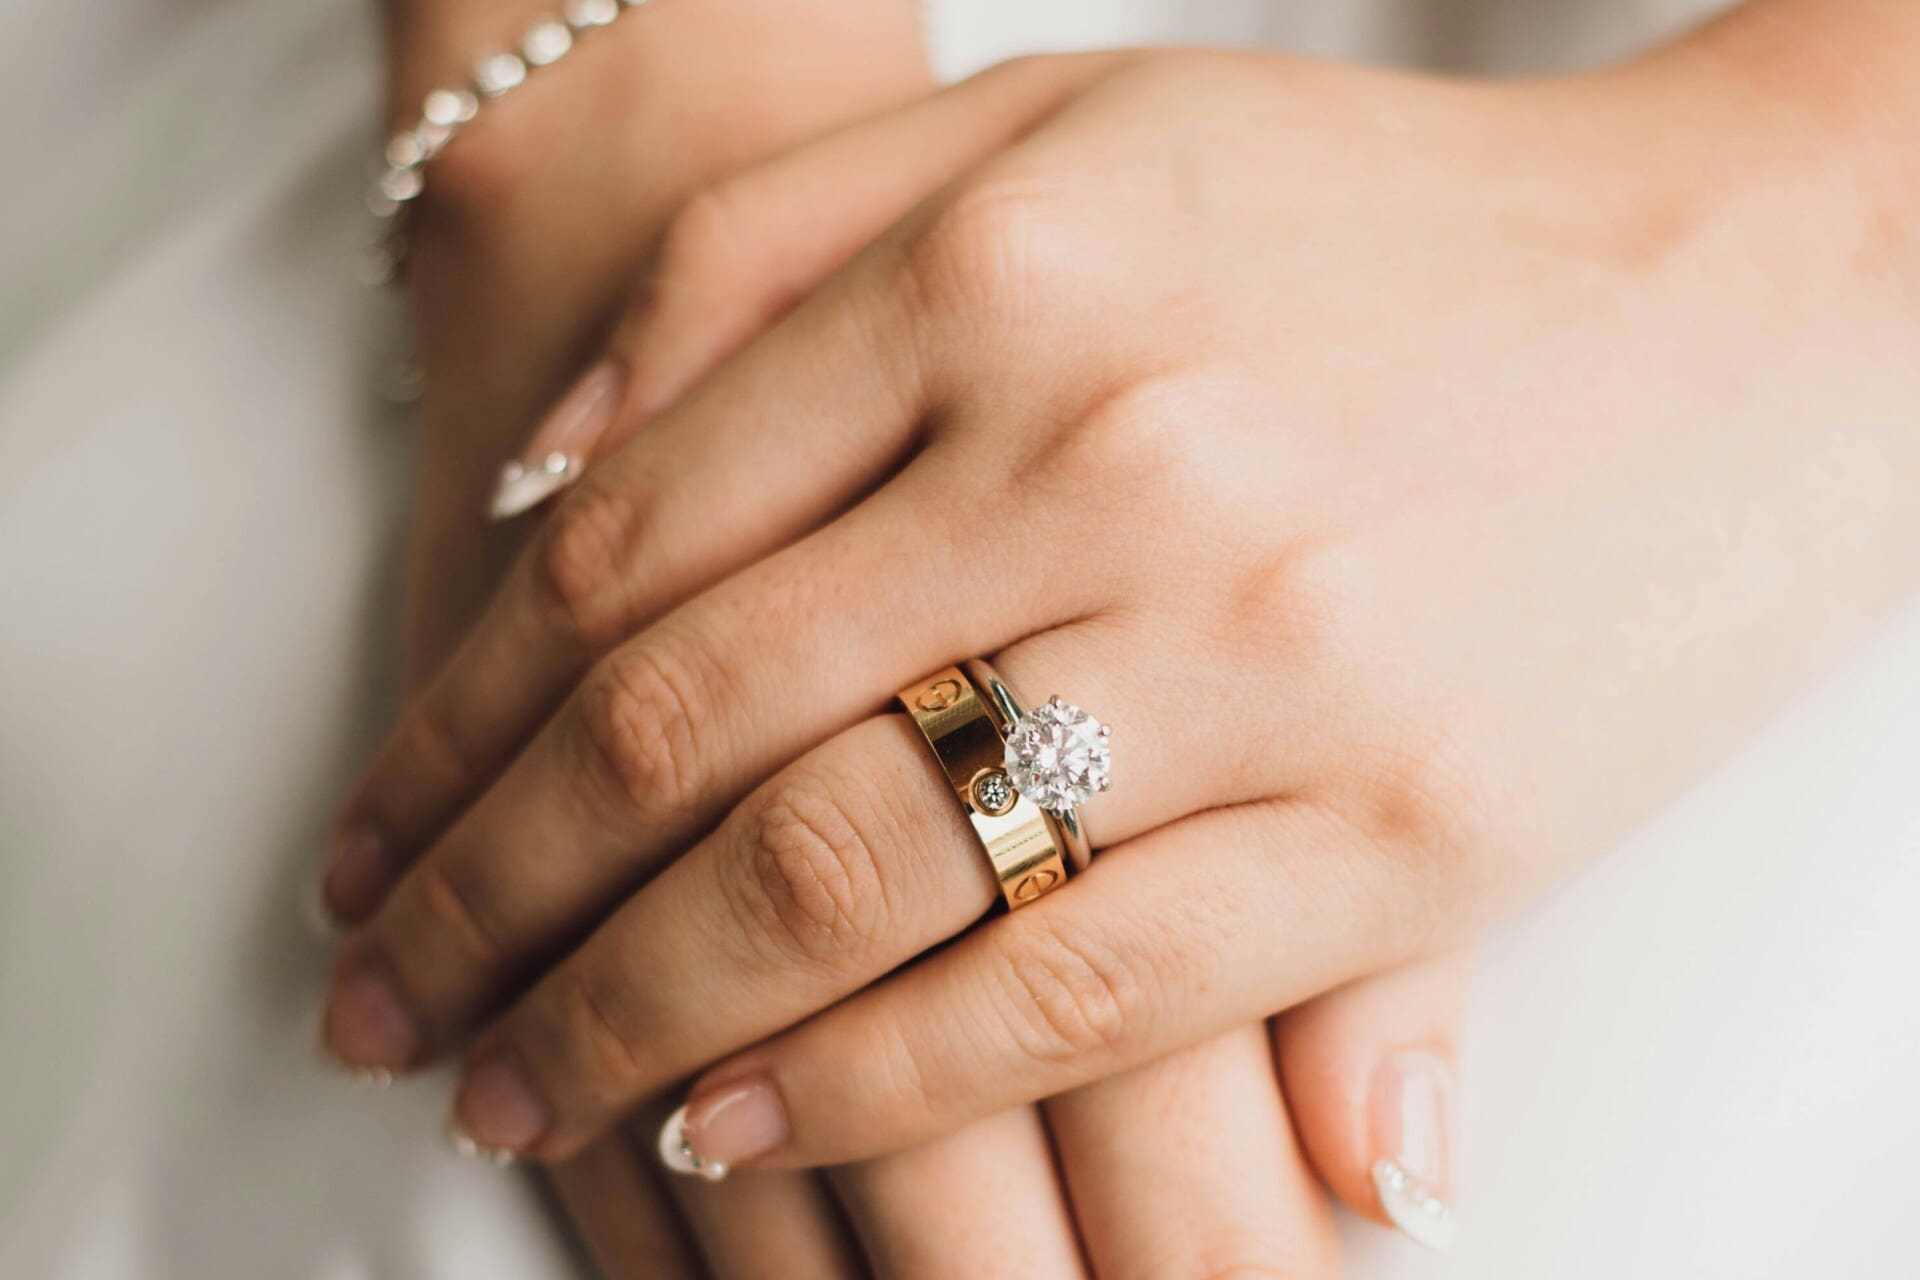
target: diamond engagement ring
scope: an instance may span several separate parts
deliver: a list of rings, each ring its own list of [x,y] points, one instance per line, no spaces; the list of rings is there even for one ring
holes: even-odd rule
[[[1021,908],[1063,884],[1070,873],[1085,869],[1092,852],[1076,806],[1110,786],[1110,730],[1082,710],[1057,697],[1029,710],[987,662],[977,660],[937,672],[899,694],[900,700],[934,751],[987,855],[1009,910]]]

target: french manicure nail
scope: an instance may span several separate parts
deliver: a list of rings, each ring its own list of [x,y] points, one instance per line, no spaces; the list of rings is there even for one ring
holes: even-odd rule
[[[338,832],[328,853],[315,904],[317,912],[325,919],[331,932],[362,920],[373,911],[389,886],[393,871],[381,834],[366,823],[352,823]]]
[[[659,1140],[661,1160],[673,1171],[719,1181],[733,1166],[771,1152],[786,1142],[791,1132],[785,1109],[771,1082],[756,1075],[696,1098],[674,1112],[663,1125]]]
[[[488,508],[491,520],[502,521],[527,512],[578,480],[586,461],[611,424],[625,379],[619,365],[604,360],[588,371],[559,401],[536,430],[522,456],[505,464],[500,473]]]
[[[368,1072],[391,1072],[412,1063],[425,1044],[418,1025],[386,978],[368,968],[351,968],[337,978],[322,1015],[322,1042],[328,1052],[347,1069]]]
[[[462,1128],[457,1118],[449,1116],[444,1135],[449,1145],[457,1154],[466,1159],[483,1160],[501,1168],[509,1167],[516,1162],[517,1157],[513,1151],[487,1147],[479,1143]]]
[[[320,879],[308,880],[300,896],[301,914],[303,922],[316,939],[322,942],[335,941],[342,931],[342,927],[327,904],[325,892]]]
[[[526,1151],[536,1144],[552,1126],[552,1112],[518,1067],[505,1055],[481,1058],[467,1069],[455,1098],[453,1113],[455,1130],[489,1159]]]
[[[1376,1156],[1370,1174],[1382,1209],[1399,1231],[1422,1245],[1444,1251],[1452,1246],[1456,1223],[1448,1201],[1452,1188],[1453,1071],[1447,1059],[1428,1049],[1400,1051],[1376,1068],[1371,1093],[1371,1135]]]
[[[715,1182],[723,1180],[729,1172],[726,1164],[704,1160],[695,1153],[686,1135],[687,1106],[683,1104],[674,1111],[662,1125],[657,1141],[659,1158],[665,1167],[677,1174],[699,1177]]]

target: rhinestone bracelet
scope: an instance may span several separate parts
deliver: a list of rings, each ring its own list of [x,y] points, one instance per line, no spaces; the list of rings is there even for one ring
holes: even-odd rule
[[[581,34],[610,25],[627,12],[641,7],[647,0],[567,0],[560,14],[541,18],[526,31],[517,51],[492,51],[476,61],[468,87],[434,89],[426,95],[418,120],[389,138],[367,196],[367,207],[377,223],[375,240],[366,270],[371,283],[386,284],[399,280],[405,267],[407,209],[425,190],[425,167],[465,125],[475,119],[484,103],[501,98],[522,84],[533,69],[551,66],[565,57]]]

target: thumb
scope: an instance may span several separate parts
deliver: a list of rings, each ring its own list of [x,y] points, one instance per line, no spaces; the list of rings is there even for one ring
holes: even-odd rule
[[[1445,1251],[1454,1235],[1457,1072],[1456,1031],[1464,1009],[1471,957],[1461,952],[1350,983],[1281,1015],[1272,1022],[1283,1089],[1305,1152],[1323,1183],[1357,1213],[1398,1230],[1421,1244]]]

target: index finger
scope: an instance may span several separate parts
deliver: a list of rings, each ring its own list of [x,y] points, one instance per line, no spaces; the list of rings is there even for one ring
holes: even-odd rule
[[[759,559],[821,523],[882,477],[906,445],[925,403],[911,345],[897,340],[910,324],[898,294],[868,274],[846,277],[798,310],[584,479],[514,568],[482,619],[380,747],[338,825],[323,882],[324,905],[344,924],[369,918],[400,872],[500,771],[599,655],[698,590]],[[806,448],[795,447],[795,423],[806,424]],[[902,358],[875,359],[881,349]]]

